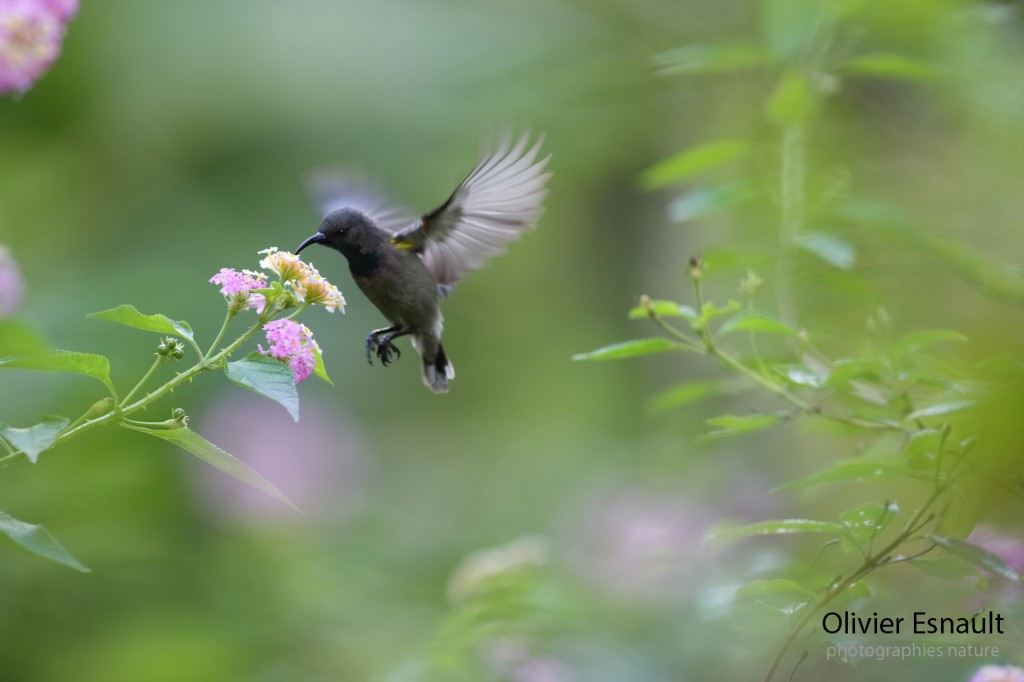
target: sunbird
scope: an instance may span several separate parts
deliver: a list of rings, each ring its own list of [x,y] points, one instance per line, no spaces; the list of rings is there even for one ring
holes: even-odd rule
[[[551,172],[544,172],[551,155],[538,159],[543,137],[530,144],[530,136],[524,133],[514,144],[508,136],[483,158],[441,205],[416,220],[409,211],[392,206],[369,187],[340,176],[322,177],[315,183],[324,215],[315,234],[298,245],[296,255],[311,244],[321,244],[344,254],[355,283],[391,325],[371,331],[366,340],[367,359],[372,365],[374,354],[385,367],[401,354],[394,340],[407,335],[421,357],[423,383],[435,393],[445,393],[456,372],[442,345],[443,318],[439,305],[468,270],[483,268],[488,258],[504,253],[505,245],[535,226],[541,215]]]

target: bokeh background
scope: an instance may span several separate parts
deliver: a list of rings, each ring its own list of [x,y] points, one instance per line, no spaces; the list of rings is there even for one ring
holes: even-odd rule
[[[0,679],[13,681],[220,680],[507,680],[529,682],[760,679],[780,637],[757,612],[731,608],[730,593],[754,571],[783,566],[798,544],[757,542],[723,550],[701,544],[706,529],[727,519],[751,520],[808,509],[829,517],[832,501],[767,492],[856,447],[788,424],[752,438],[696,443],[704,418],[728,410],[749,412],[765,402],[749,395],[671,411],[652,411],[648,397],[678,381],[722,374],[702,358],[665,356],[624,363],[572,363],[572,354],[655,331],[625,317],[640,295],[686,299],[688,256],[706,253],[710,292],[727,299],[748,267],[757,268],[772,299],[777,232],[778,132],[763,115],[778,72],[761,68],[690,76],[659,76],[654,56],[677,47],[798,32],[802,21],[782,3],[747,0],[381,1],[176,1],[84,0],[55,66],[27,95],[0,101],[0,237],[19,264],[26,292],[14,321],[55,347],[107,354],[118,386],[129,386],[150,364],[156,337],[84,316],[123,303],[188,321],[207,344],[223,319],[223,302],[208,278],[222,267],[255,268],[260,248],[293,249],[319,222],[304,185],[308,172],[329,163],[363,170],[414,211],[436,206],[475,163],[482,141],[508,127],[543,132],[554,175],[541,227],[471,278],[446,302],[446,346],[459,372],[449,395],[438,398],[422,388],[411,352],[387,370],[364,362],[364,337],[382,318],[353,286],[342,258],[323,250],[307,255],[350,299],[345,316],[314,310],[305,317],[323,350],[334,387],[312,379],[301,386],[302,421],[216,376],[203,376],[153,408],[153,420],[184,407],[195,430],[255,466],[303,508],[301,516],[161,442],[111,428],[90,432],[30,464],[17,462],[0,471],[0,508],[21,519],[46,525],[93,573],[85,575],[10,550],[0,559]],[[816,197],[837,188],[891,201],[930,234],[968,244],[1000,268],[1021,264],[1024,161],[1024,8],[1017,2],[900,0],[861,4],[836,39],[840,52],[902,53],[935,66],[938,75],[917,79],[839,78],[810,131],[808,183]],[[897,231],[827,223],[857,248],[854,267],[839,271],[805,253],[789,269],[801,324],[837,348],[856,346],[867,317],[884,304],[899,330],[948,326],[973,339],[947,360],[965,365],[1020,348],[1020,306],[994,297],[967,272]],[[739,170],[764,190],[741,210],[671,217],[669,207],[685,187],[646,191],[641,172],[683,147],[722,137],[750,138],[758,152]],[[76,415],[100,396],[88,378],[6,371],[0,378],[0,419],[25,426],[45,414]],[[488,561],[545,565],[546,577],[490,614],[459,612],[457,587]],[[826,667],[817,648],[806,665],[854,680],[890,676],[965,680],[982,659]],[[997,638],[1005,660],[1022,662],[1016,593],[998,596],[1017,636]],[[893,594],[920,587],[920,579],[901,573],[889,587]],[[502,552],[463,564],[475,551],[505,546]],[[1005,528],[1016,509],[992,511]],[[959,590],[936,581],[928,593]]]

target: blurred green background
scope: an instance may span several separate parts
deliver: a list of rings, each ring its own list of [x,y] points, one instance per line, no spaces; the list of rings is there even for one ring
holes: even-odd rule
[[[707,253],[711,294],[732,297],[747,267],[755,267],[774,292],[779,138],[762,112],[778,74],[767,69],[661,78],[654,56],[671,48],[723,40],[784,38],[802,25],[785,3],[745,0],[384,1],[268,0],[157,3],[83,0],[57,63],[27,96],[0,101],[0,237],[19,262],[28,293],[17,316],[55,347],[108,354],[118,386],[129,386],[150,364],[156,338],[84,316],[123,303],[191,322],[203,346],[220,326],[224,305],[208,278],[222,267],[255,268],[262,248],[294,249],[319,222],[304,188],[307,172],[328,163],[361,169],[415,211],[436,206],[475,163],[482,139],[508,126],[544,133],[554,175],[541,227],[462,285],[446,303],[446,346],[459,372],[449,395],[438,398],[422,388],[411,352],[388,370],[364,362],[364,335],[383,320],[353,286],[342,258],[323,250],[307,255],[350,300],[347,314],[307,313],[335,386],[312,379],[301,386],[303,421],[215,376],[204,376],[161,403],[147,418],[160,419],[182,406],[197,431],[262,471],[306,511],[300,516],[164,444],[112,428],[93,431],[40,458],[0,470],[0,509],[45,526],[94,572],[86,576],[11,550],[0,556],[0,679],[5,681],[230,680],[509,680],[523,682],[760,679],[779,635],[728,606],[729,593],[753,571],[782,566],[798,545],[759,543],[710,555],[699,541],[708,526],[727,518],[756,519],[809,506],[826,518],[841,502],[768,494],[775,484],[810,472],[856,446],[786,424],[755,438],[695,444],[703,418],[731,409],[747,413],[765,403],[755,396],[717,399],[709,406],[653,414],[646,399],[671,383],[719,373],[700,358],[665,356],[629,363],[571,363],[571,354],[655,331],[624,317],[640,294],[685,299],[689,255]],[[929,234],[964,242],[1004,265],[1022,262],[1024,119],[1022,3],[901,0],[860,4],[835,40],[839,52],[901,53],[936,66],[941,76],[906,81],[838,76],[809,137],[808,184],[812,195],[835,188],[896,203]],[[801,255],[790,270],[802,324],[838,349],[855,347],[867,316],[884,304],[900,330],[948,326],[973,339],[949,361],[966,365],[1019,346],[1024,327],[1017,306],[996,300],[918,241],[886,229],[862,229],[836,221],[813,227],[836,230],[857,248],[854,269],[840,271]],[[467,554],[526,536],[546,537],[563,617],[467,634],[452,624],[447,582]],[[764,190],[743,208],[673,225],[666,208],[681,189],[646,192],[640,173],[683,147],[722,137],[753,139],[757,151],[741,170]],[[75,415],[100,396],[85,378],[6,371],[0,378],[0,418],[26,426],[44,414]],[[980,660],[919,662],[848,669],[849,679],[876,679],[882,669],[924,679],[965,679]],[[517,637],[537,636],[543,658],[518,666]],[[1008,660],[1022,660],[1020,636],[1000,640]],[[891,590],[920,588],[905,575]],[[826,669],[817,650],[807,668]]]

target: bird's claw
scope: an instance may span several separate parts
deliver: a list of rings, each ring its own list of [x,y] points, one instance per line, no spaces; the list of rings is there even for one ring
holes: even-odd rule
[[[378,343],[376,350],[376,354],[382,365],[386,367],[392,362],[400,359],[401,352],[398,347],[392,344],[390,337],[383,337]],[[392,351],[394,354],[394,359],[392,359]]]
[[[384,367],[401,358],[401,353],[399,348],[393,344],[390,336],[379,337],[375,334],[371,334],[367,337],[366,344],[366,353],[369,364],[373,365],[373,356],[376,355]]]

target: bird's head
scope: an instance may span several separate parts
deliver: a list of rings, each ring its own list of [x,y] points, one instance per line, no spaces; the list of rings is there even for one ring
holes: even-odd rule
[[[360,244],[368,232],[372,231],[373,225],[364,214],[354,208],[342,208],[331,211],[323,217],[316,233],[302,242],[295,252],[297,254],[311,244],[322,244],[344,252]]]

